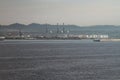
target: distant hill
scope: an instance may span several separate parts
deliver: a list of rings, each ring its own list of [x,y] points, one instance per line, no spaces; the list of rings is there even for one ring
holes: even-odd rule
[[[83,29],[109,29],[107,30],[114,29],[120,29],[120,26],[110,25],[98,25],[88,26],[84,26],[70,25],[58,25],[44,24],[32,23],[27,25],[18,23],[13,23],[15,24],[5,25],[0,25],[0,27],[10,28],[17,29],[22,28],[20,29],[25,28],[38,28],[42,29],[40,28],[48,27],[49,29],[53,29],[54,27],[54,29],[58,27],[58,28],[62,28],[63,27],[67,29],[74,29],[72,30],[78,29],[76,30]]]
[[[58,29],[60,31],[64,29],[66,31],[70,31],[70,34],[107,34],[113,37],[119,37],[120,39],[120,26],[110,25],[101,25],[85,26],[69,25],[58,25],[44,24],[32,23],[27,25],[18,23],[13,23],[15,24],[5,25],[0,25],[0,31],[5,33],[6,32],[18,31],[20,30],[25,33],[25,32],[32,33],[45,33],[47,28],[48,31],[53,31],[54,33],[57,32]]]
[[[34,31],[32,32],[36,31],[34,32],[38,31],[36,32],[40,31],[44,31],[46,28],[50,30],[56,30],[58,27],[60,30],[64,27],[66,29],[71,29],[76,30],[74,29],[78,29],[81,27],[74,25],[56,25],[44,24],[32,23],[28,25],[26,25],[18,23],[13,23],[15,24],[5,25],[0,26],[1,28],[8,29],[19,30],[20,29],[24,31]]]

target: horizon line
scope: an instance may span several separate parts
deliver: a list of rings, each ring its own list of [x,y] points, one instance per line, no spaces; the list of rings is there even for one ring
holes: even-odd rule
[[[100,24],[88,25],[83,25],[71,24],[65,24],[61,23],[63,24],[55,23],[57,24],[44,23],[35,23],[35,22],[27,24],[23,23],[15,22],[17,23],[4,24],[0,24],[0,26],[7,26],[15,24],[28,25],[33,24],[46,25],[46,24],[49,25],[60,25],[58,26],[63,25],[73,25],[81,27],[85,27],[98,26],[120,26],[120,25],[108,24]]]

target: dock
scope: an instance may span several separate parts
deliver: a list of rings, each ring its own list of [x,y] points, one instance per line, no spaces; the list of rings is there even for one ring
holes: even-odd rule
[[[108,41],[112,41],[116,42],[120,41],[120,39],[100,39],[101,42]]]

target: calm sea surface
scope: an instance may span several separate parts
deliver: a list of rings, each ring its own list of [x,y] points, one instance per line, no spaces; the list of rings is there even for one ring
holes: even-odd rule
[[[84,41],[80,40],[32,40],[28,41],[22,40],[9,40],[5,41],[0,41],[0,80],[120,80],[120,42],[94,42],[87,40]]]

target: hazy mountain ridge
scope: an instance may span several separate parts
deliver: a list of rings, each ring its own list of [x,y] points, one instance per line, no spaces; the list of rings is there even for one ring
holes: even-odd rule
[[[45,26],[50,27],[62,27],[69,28],[67,27],[72,28],[84,28],[87,29],[85,28],[92,29],[100,29],[104,28],[105,29],[116,28],[120,28],[120,26],[112,25],[98,25],[88,26],[84,26],[70,25],[58,25],[44,24],[32,23],[27,25],[18,23],[12,23],[14,24],[6,25],[0,25],[0,27],[13,27],[14,28],[19,27],[23,28],[21,27],[35,27],[33,28],[40,27],[47,27]]]
[[[69,31],[71,35],[72,34],[107,34],[113,37],[119,37],[120,39],[120,26],[112,25],[101,25],[85,26],[69,25],[58,25],[44,24],[32,23],[27,25],[18,23],[13,23],[15,24],[5,25],[0,25],[0,31],[5,33],[6,32],[18,31],[17,32],[20,30],[25,33],[25,32],[32,33],[32,34],[35,33],[46,33],[46,29],[49,31],[53,31],[55,33],[58,31],[56,30],[62,31],[64,29],[65,31]]]
[[[18,23],[13,23],[15,24],[5,25],[1,25],[0,28],[1,26],[1,30],[2,28],[7,29],[11,29],[16,30],[20,29],[24,31],[28,30],[29,32],[29,30],[34,31],[36,31],[45,30],[46,28],[50,30],[56,30],[57,28],[62,29],[64,27],[66,29],[73,29],[73,30],[77,28],[78,29],[81,27],[74,25],[57,25],[43,24],[33,23],[26,25]]]

